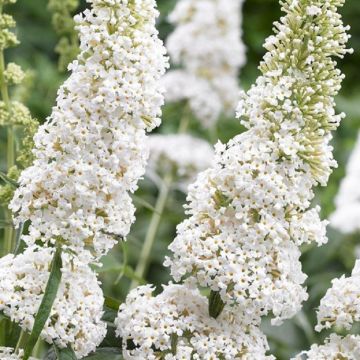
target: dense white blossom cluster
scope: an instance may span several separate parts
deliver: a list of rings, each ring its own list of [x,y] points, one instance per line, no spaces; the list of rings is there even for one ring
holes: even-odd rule
[[[187,134],[169,134],[167,135],[153,135],[149,137],[148,144],[150,148],[150,156],[148,170],[151,173],[162,175],[170,173],[174,174],[181,188],[186,188],[187,185],[195,179],[198,173],[205,170],[212,164],[214,156],[214,152],[210,144],[206,141]]]
[[[96,349],[106,335],[106,323],[102,321],[104,297],[96,276],[89,264],[96,261],[112,247],[117,239],[126,237],[134,218],[134,208],[129,194],[136,190],[138,181],[144,174],[149,151],[146,139],[146,133],[159,125],[163,98],[162,91],[159,81],[167,65],[164,46],[158,37],[155,22],[158,13],[155,0],[87,0],[93,7],[75,18],[80,37],[80,55],[68,68],[73,72],[58,92],[57,103],[47,121],[39,130],[35,137],[34,164],[23,172],[19,180],[19,186],[10,205],[17,226],[30,220],[29,234],[22,237],[26,244],[26,250],[18,256],[8,255],[0,259],[0,311],[17,323],[27,332],[31,331],[47,286],[56,248],[62,255],[61,281],[50,315],[41,333],[41,338],[62,348],[70,346],[80,359]],[[11,356],[11,350],[0,350]]]
[[[178,226],[176,240],[169,246],[174,255],[164,260],[176,282],[186,279],[185,285],[168,285],[160,295],[152,298],[150,286],[135,289],[120,308],[117,320],[117,334],[123,337],[124,354],[127,359],[215,359],[264,359],[267,347],[259,328],[262,315],[273,314],[275,324],[296,314],[308,294],[302,286],[306,278],[301,269],[299,245],[313,242],[322,246],[326,241],[326,221],[321,221],[318,207],[311,208],[314,186],[326,184],[332,168],[336,165],[329,142],[343,115],[335,113],[334,97],[339,91],[343,77],[332,57],[341,57],[348,52],[346,45],[348,37],[337,8],[343,4],[343,0],[280,1],[285,14],[279,23],[275,23],[276,34],[266,41],[267,53],[260,67],[262,75],[248,92],[241,95],[238,113],[241,123],[249,130],[224,144],[216,144],[214,165],[198,175],[196,182],[189,187],[187,211],[189,218]],[[211,289],[209,299],[200,296],[196,287]],[[189,0],[178,4],[180,14],[193,2]],[[179,51],[179,57],[193,56],[191,52]],[[187,15],[191,18],[197,8],[191,8]],[[199,1],[199,7],[208,3]],[[183,20],[186,29],[186,16]]]
[[[354,335],[349,335],[343,338],[333,333],[326,341],[324,345],[313,345],[309,351],[306,351],[293,358],[293,360],[340,360],[344,359],[349,360],[355,360],[360,359],[360,336]]]
[[[151,286],[143,286],[134,290],[129,294],[126,302],[121,306],[116,322],[118,335],[122,337],[123,347],[123,354],[125,359],[139,359],[156,360],[160,354],[164,354],[163,360],[205,360],[216,359],[233,360],[237,359],[248,360],[275,359],[271,356],[266,356],[265,353],[268,349],[266,338],[256,326],[242,322],[242,318],[234,316],[231,312],[224,311],[217,320],[210,317],[207,311],[207,298],[201,295],[199,290],[187,284],[183,285],[176,285],[170,284],[164,287],[163,293],[155,297],[151,296],[153,291]]]
[[[169,17],[170,22],[177,27],[167,40],[167,47],[173,63],[182,66],[181,70],[170,71],[164,78],[164,84],[167,91],[166,96],[168,101],[188,100],[192,110],[204,127],[211,127],[222,112],[233,114],[238,100],[239,87],[238,82],[238,73],[240,68],[245,62],[245,47],[241,40],[241,9],[243,0],[180,0]]]
[[[338,279],[334,279],[332,282],[332,286],[321,301],[317,315],[318,323],[316,330],[320,331],[325,328],[329,328],[333,326],[350,330],[353,323],[360,321],[360,260],[357,260],[356,264],[352,272],[351,276],[347,278],[344,276]]]
[[[47,122],[40,129],[35,138],[35,160],[33,166],[24,171],[20,179],[20,185],[11,204],[16,223],[31,220],[29,235],[23,238],[30,245],[39,240],[45,243],[59,243],[78,253],[89,247],[96,258],[104,254],[114,245],[116,237],[126,237],[134,218],[134,207],[128,194],[137,188],[137,182],[144,173],[148,154],[146,143],[146,132],[159,125],[163,97],[159,81],[166,67],[165,49],[159,39],[155,24],[157,13],[154,0],[91,0],[93,7],[75,18],[80,36],[81,55],[68,67],[73,73],[58,92],[57,104]]]
[[[345,233],[352,233],[360,231],[360,189],[359,185],[360,175],[360,135],[359,133],[356,145],[351,155],[347,168],[347,173],[340,186],[340,189],[335,201],[336,205],[336,209],[330,218],[331,225]]]
[[[275,24],[276,34],[266,41],[267,53],[260,67],[263,74],[247,94],[242,94],[237,114],[249,131],[231,140],[227,145],[218,144],[216,150],[216,165],[199,175],[196,182],[189,190],[187,211],[190,217],[178,226],[178,236],[170,246],[173,256],[164,263],[171,268],[172,275],[177,281],[186,277],[195,278],[199,285],[220,293],[223,302],[230,306],[237,305],[235,312],[253,307],[253,312],[264,315],[270,312],[275,316],[274,323],[293,316],[300,308],[307,295],[301,285],[306,277],[301,270],[299,244],[315,242],[319,245],[326,243],[326,222],[320,220],[318,208],[309,208],[313,197],[312,187],[319,183],[325,186],[332,167],[336,166],[329,143],[331,139],[331,131],[335,129],[343,115],[335,115],[334,98],[340,88],[342,76],[331,56],[343,56],[347,51],[345,47],[348,36],[336,8],[343,2],[330,0],[320,1],[283,1],[283,8],[287,15]]]
[[[80,358],[95,350],[106,334],[106,324],[102,321],[104,297],[95,274],[89,267],[70,255],[63,253],[62,258],[62,277],[59,289],[49,317],[41,334],[42,339],[50,343],[54,343],[61,347],[65,347],[70,344],[78,357]],[[26,249],[24,253],[17,256],[10,254],[0,259],[0,310],[21,326],[23,330],[31,331],[37,313],[44,294],[50,271],[50,266],[55,250],[51,248],[42,248],[34,246]]]

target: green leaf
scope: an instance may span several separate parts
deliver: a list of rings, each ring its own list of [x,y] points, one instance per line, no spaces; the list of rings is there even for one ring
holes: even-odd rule
[[[69,345],[67,348],[61,349],[54,345],[53,347],[56,355],[56,359],[59,360],[77,360],[77,358],[72,348]]]
[[[55,252],[51,267],[50,275],[48,280],[43,298],[38,311],[35,317],[34,325],[28,341],[25,347],[23,360],[26,360],[30,357],[38,339],[51,312],[51,309],[56,298],[57,293],[60,283],[62,274],[61,271],[62,266],[61,249],[62,248],[58,247]]]
[[[19,184],[15,181],[10,178],[4,173],[1,170],[0,172],[0,179],[4,181],[5,183],[10,185],[14,187],[14,188],[18,188],[19,186]]]
[[[118,300],[108,296],[105,296],[105,305],[109,308],[113,310],[118,311],[119,308],[121,304],[122,303]]]
[[[98,350],[94,353],[84,358],[84,359],[93,360],[105,360],[103,359],[110,360],[121,360],[123,359],[122,354],[122,352],[120,348],[110,347],[112,348],[107,347],[109,348],[104,348],[96,349]]]
[[[102,320],[108,323],[108,325],[114,326],[113,325],[113,324],[117,315],[117,312],[119,311],[110,308],[105,305],[104,308],[104,313],[102,317]]]

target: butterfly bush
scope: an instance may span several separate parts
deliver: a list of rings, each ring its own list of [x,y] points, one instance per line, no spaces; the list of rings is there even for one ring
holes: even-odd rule
[[[166,64],[165,51],[155,26],[155,20],[158,14],[154,0],[91,0],[92,8],[75,18],[80,37],[80,55],[68,68],[73,72],[58,92],[57,103],[48,119],[35,136],[35,162],[21,176],[20,185],[10,206],[15,216],[16,225],[30,219],[29,235],[22,237],[29,246],[39,240],[45,244],[59,244],[79,254],[85,249],[90,249],[94,258],[98,258],[112,248],[117,238],[125,238],[134,219],[134,208],[129,194],[136,190],[138,180],[143,176],[148,156],[148,148],[146,144],[146,133],[160,124],[161,106],[163,102],[162,90],[158,83],[165,70]]]
[[[332,281],[332,285],[321,301],[317,313],[317,323],[315,330],[320,332],[324,329],[334,328],[340,330],[351,330],[352,326],[360,320],[360,260],[357,260],[354,268],[350,277],[343,276]],[[352,335],[340,336],[332,333],[325,341],[325,345],[313,345],[309,350],[298,355],[294,360],[303,359],[303,356],[310,360],[321,360],[356,359],[360,358],[360,336],[356,335]]]
[[[0,310],[26,332],[31,332],[46,289],[56,252],[60,251],[62,262],[62,275],[56,297],[50,315],[40,335],[42,339],[61,348],[70,347],[80,359],[96,349],[106,335],[106,323],[102,321],[104,297],[96,275],[88,264],[95,262],[113,246],[117,239],[125,238],[134,219],[134,208],[129,194],[136,190],[138,181],[144,174],[149,150],[146,140],[146,134],[159,125],[163,95],[159,81],[167,65],[164,46],[159,39],[155,24],[157,13],[155,0],[91,0],[92,8],[75,17],[80,39],[80,55],[68,68],[73,72],[58,92],[57,103],[48,119],[35,136],[34,162],[20,177],[19,186],[10,205],[17,226],[30,220],[29,234],[22,237],[26,246],[24,252],[16,256],[11,254],[0,259]]]
[[[360,135],[359,133],[356,145],[351,155],[347,168],[347,174],[340,185],[340,189],[335,201],[336,209],[330,218],[331,225],[335,228],[345,233],[350,234],[360,230],[360,190],[358,184],[360,177]]]
[[[296,314],[308,296],[302,285],[307,277],[301,270],[299,246],[306,243],[326,244],[326,222],[320,220],[318,207],[311,207],[314,186],[326,184],[332,168],[337,165],[332,156],[331,131],[336,129],[343,115],[334,113],[334,96],[338,93],[343,77],[332,57],[343,57],[348,51],[345,45],[349,37],[337,10],[344,2],[337,0],[289,0],[280,2],[285,15],[275,26],[275,34],[264,43],[268,51],[260,67],[262,74],[248,93],[242,93],[237,115],[247,131],[224,144],[217,143],[214,165],[199,175],[196,181],[189,189],[187,211],[189,217],[178,226],[176,240],[169,246],[173,254],[164,261],[176,282],[186,278],[186,282],[210,291],[208,302],[204,297],[194,311],[204,322],[191,321],[191,332],[206,335],[206,349],[214,351],[210,357],[203,356],[192,337],[188,339],[193,350],[184,355],[174,347],[174,333],[183,336],[185,330],[177,331],[193,311],[182,311],[183,302],[190,307],[190,291],[186,290],[185,300],[180,296],[173,296],[168,293],[174,286],[170,284],[158,297],[150,297],[151,288],[140,288],[131,293],[126,303],[120,309],[117,320],[118,332],[127,342],[124,353],[128,358],[154,358],[161,356],[168,359],[262,359],[265,355],[266,345],[254,356],[253,347],[257,342],[248,345],[242,340],[234,342],[237,352],[229,345],[224,350],[217,340],[217,331],[208,329],[215,317],[220,325],[225,320],[226,324],[218,333],[225,340],[235,323],[237,336],[250,335],[260,326],[262,316],[272,313],[274,325]],[[259,330],[255,339],[264,339]]]
[[[333,333],[326,341],[324,345],[313,345],[309,351],[301,353],[292,360],[337,360],[344,359],[355,360],[360,358],[360,336],[356,335],[349,335],[343,338]]]
[[[241,9],[243,0],[179,0],[169,17],[169,21],[176,27],[174,31],[167,40],[167,47],[173,63],[183,67],[179,70],[170,71],[163,79],[164,85],[167,90],[166,95],[167,101],[172,102],[187,99],[191,109],[204,127],[211,127],[216,121],[222,112],[233,114],[237,104],[239,88],[238,83],[238,73],[240,68],[245,62],[245,47],[241,40]]]
[[[251,324],[244,325],[241,318],[235,316],[229,311],[224,311],[216,321],[207,314],[207,298],[201,295],[198,289],[190,284],[180,285],[169,284],[165,286],[162,294],[156,297],[152,296],[153,289],[150,285],[138,287],[130,292],[125,303],[120,306],[120,311],[115,323],[117,327],[117,334],[122,337],[123,354],[125,359],[158,359],[163,354],[165,360],[195,359],[246,359],[250,360],[275,359],[271,356],[266,356],[265,353],[269,348],[265,337],[257,327]]]
[[[185,190],[188,184],[194,180],[199,172],[203,171],[211,165],[214,157],[214,153],[213,149],[207,141],[192,136],[187,134],[169,134],[163,135],[156,134],[150,136],[148,142],[150,149],[150,156],[147,170],[150,175],[155,174],[162,176],[169,173],[174,175],[180,187]]]
[[[345,45],[349,37],[336,10],[344,1],[281,1],[282,8],[286,14],[275,26],[276,34],[267,39],[265,46],[268,51],[260,67],[262,74],[248,92],[242,94],[238,109],[238,117],[248,131],[234,138],[226,145],[218,144],[216,150],[216,165],[200,175],[195,183],[189,190],[187,212],[190,217],[179,225],[176,238],[170,246],[173,256],[167,259],[165,265],[170,266],[172,275],[177,282],[185,277],[194,277],[199,285],[220,294],[222,301],[229,306],[237,305],[236,310],[253,308],[253,314],[260,316],[270,313],[274,314],[273,324],[295,315],[308,295],[302,285],[306,277],[301,270],[299,245],[314,242],[320,245],[326,243],[326,222],[319,219],[319,207],[310,208],[314,194],[312,189],[316,184],[326,185],[332,167],[336,166],[329,143],[332,137],[330,132],[336,128],[344,114],[336,115],[334,97],[338,92],[343,78],[332,57],[342,57],[347,51]]]
[[[41,333],[41,338],[49,343],[54,343],[62,348],[70,343],[79,359],[96,349],[106,335],[106,323],[102,321],[104,299],[101,288],[95,274],[88,266],[69,254],[63,253],[62,258],[62,279],[57,293],[57,297],[52,307],[50,315]],[[0,259],[0,310],[13,321],[19,324],[23,330],[30,331],[33,327],[35,318],[42,300],[50,273],[51,263],[55,252],[55,248],[42,248],[34,246],[26,249],[23,254],[16,256],[10,254]]]

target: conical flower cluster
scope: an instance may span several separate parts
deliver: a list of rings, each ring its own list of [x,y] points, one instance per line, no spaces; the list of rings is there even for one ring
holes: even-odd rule
[[[243,0],[180,0],[170,15],[169,20],[175,27],[174,31],[169,37],[166,44],[172,61],[175,65],[181,65],[182,69],[170,71],[163,79],[166,90],[166,99],[171,102],[183,100],[188,100],[191,109],[204,127],[211,127],[216,121],[222,112],[233,115],[237,104],[239,91],[238,78],[239,68],[245,64],[245,47],[241,40],[241,26],[242,22],[241,11]]]
[[[347,234],[355,233],[360,231],[360,190],[358,185],[360,177],[360,133],[358,139],[347,166],[347,173],[340,186],[340,189],[335,201],[336,207],[335,212],[331,215],[330,220],[332,226]]]
[[[48,120],[35,136],[35,160],[33,166],[24,171],[20,179],[20,185],[11,204],[16,223],[31,220],[29,235],[23,238],[28,245],[40,241],[47,244],[60,244],[80,254],[86,247],[91,249],[93,257],[98,258],[112,248],[118,238],[125,238],[134,219],[134,208],[129,193],[136,190],[138,180],[144,175],[149,150],[146,144],[146,132],[159,125],[163,96],[157,82],[165,71],[164,47],[156,35],[155,20],[157,13],[153,0],[128,2],[124,0],[108,1],[92,0],[93,8],[76,17],[77,27],[80,34],[81,54],[70,66],[72,74],[58,92],[57,104]]]
[[[106,323],[102,321],[104,298],[96,276],[88,264],[96,262],[120,239],[125,239],[134,220],[134,208],[129,194],[136,190],[138,181],[144,174],[149,151],[146,140],[146,133],[159,125],[163,96],[159,81],[167,66],[164,47],[158,36],[155,24],[157,13],[155,0],[91,0],[92,8],[75,18],[80,37],[80,55],[68,68],[73,72],[58,92],[57,103],[48,119],[35,135],[34,164],[23,172],[19,180],[19,186],[10,205],[17,225],[29,221],[29,234],[22,237],[26,245],[25,251],[18,256],[8,255],[0,260],[0,310],[27,331],[31,331],[49,279],[51,265],[56,249],[61,249],[62,275],[57,295],[49,317],[41,333],[41,338],[62,348],[70,345],[77,357],[82,358],[96,349],[106,335]]]
[[[217,145],[216,165],[199,176],[189,193],[187,211],[190,217],[178,227],[178,236],[170,246],[173,257],[166,260],[176,281],[189,276],[196,278],[199,285],[220,293],[222,301],[230,306],[241,305],[235,309],[254,307],[254,314],[264,315],[272,311],[276,323],[292,316],[301,308],[301,303],[308,297],[301,285],[306,277],[301,270],[299,245],[306,243],[315,242],[319,245],[326,243],[326,222],[320,221],[319,208],[309,208],[313,195],[312,187],[318,184],[325,185],[333,167],[336,166],[329,143],[331,139],[331,131],[335,129],[343,115],[335,115],[334,98],[340,88],[342,77],[332,56],[342,57],[347,51],[345,47],[348,37],[336,9],[343,1],[281,1],[286,14],[276,26],[276,35],[267,39],[265,46],[268,50],[260,67],[263,74],[247,94],[243,94],[238,109],[238,115],[242,122],[249,130],[224,145]]]
[[[337,11],[344,1],[338,0],[280,0],[285,16],[275,24],[275,34],[266,41],[265,46],[268,51],[260,67],[262,74],[251,89],[242,95],[238,110],[240,121],[249,130],[226,143],[216,145],[215,165],[199,175],[196,182],[189,188],[187,211],[189,218],[179,225],[176,238],[170,246],[173,255],[164,261],[176,281],[184,280],[210,291],[209,314],[205,313],[206,301],[197,310],[206,318],[202,326],[211,337],[207,323],[211,317],[221,319],[222,314],[231,313],[237,325],[238,335],[251,333],[252,329],[260,326],[262,316],[272,314],[274,325],[293,316],[301,309],[302,302],[308,298],[302,285],[307,277],[301,270],[299,246],[305,243],[315,243],[319,245],[326,243],[326,222],[320,220],[318,207],[311,208],[314,186],[326,184],[335,162],[332,155],[331,132],[336,129],[343,115],[335,113],[334,97],[340,89],[343,76],[336,66],[335,57],[343,57],[348,51],[345,47],[349,37]],[[145,340],[142,336],[143,328],[154,319],[165,318],[170,329],[176,329],[176,320],[188,315],[175,310],[181,300],[177,297],[168,300],[175,306],[169,316],[162,316],[163,293],[155,300],[148,296],[141,300],[145,314],[138,315],[137,302],[130,300],[128,306],[121,307],[118,318],[149,319],[145,325],[140,322],[136,332],[126,327],[118,330],[124,338],[131,339],[138,350],[143,344],[162,354],[173,353],[167,359],[175,359],[176,351],[167,343],[158,343],[157,332]],[[239,352],[234,354],[224,352],[212,343],[215,359],[262,359],[266,353],[253,357],[251,348],[244,349],[239,341]],[[201,350],[192,346],[192,353],[181,359],[202,359]],[[233,321],[228,320],[228,327],[223,333],[223,338],[227,335]]]

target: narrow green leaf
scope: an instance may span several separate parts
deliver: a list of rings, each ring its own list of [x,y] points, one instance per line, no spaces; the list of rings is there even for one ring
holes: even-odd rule
[[[77,358],[72,348],[69,345],[67,348],[61,349],[55,345],[53,346],[56,356],[57,357],[53,360],[57,359],[58,360],[77,360]]]
[[[50,314],[53,304],[56,298],[57,293],[60,283],[62,274],[61,271],[62,265],[61,248],[58,247],[55,252],[51,267],[50,275],[48,280],[43,298],[38,311],[36,315],[34,325],[28,341],[25,347],[23,360],[26,360],[30,357],[38,339]]]
[[[104,348],[96,349],[98,350],[94,353],[84,358],[84,359],[91,360],[105,360],[103,359],[110,360],[121,360],[123,359],[122,354],[122,352],[120,348],[116,348],[110,347],[112,348]]]
[[[15,181],[7,176],[4,172],[0,171],[0,179],[4,181],[5,183],[10,185],[16,188],[20,187],[19,186],[19,184]]]

